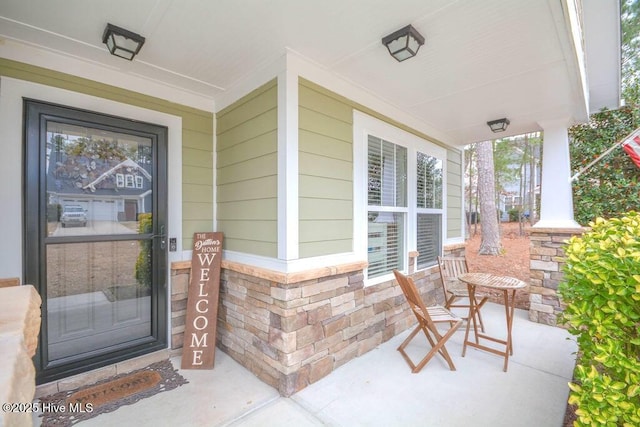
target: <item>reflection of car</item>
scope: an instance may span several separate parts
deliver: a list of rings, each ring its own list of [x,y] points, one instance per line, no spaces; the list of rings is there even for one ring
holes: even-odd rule
[[[63,209],[60,220],[62,227],[66,227],[68,225],[78,224],[84,227],[87,223],[87,215],[85,210],[81,206],[77,205],[65,205]]]

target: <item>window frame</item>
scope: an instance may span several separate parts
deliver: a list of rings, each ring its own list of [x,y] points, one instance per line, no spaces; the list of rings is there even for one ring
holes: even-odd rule
[[[403,256],[404,260],[403,271],[408,272],[409,259],[408,254],[417,250],[417,222],[418,213],[434,213],[441,214],[440,245],[440,254],[443,245],[446,240],[447,206],[447,149],[429,140],[423,138],[368,115],[354,110],[354,249],[357,255],[368,260],[368,213],[370,209],[385,211],[386,207],[368,206],[368,136],[370,135],[403,147],[407,148],[407,208],[392,208],[392,212],[400,212],[404,209],[405,213]],[[422,208],[417,208],[417,151],[442,160],[442,209]],[[370,286],[394,279],[392,272],[371,279],[367,278],[369,269],[365,267],[365,286]]]
[[[372,234],[371,227],[375,224],[381,227],[386,237],[388,231],[395,229],[395,239],[403,245],[397,252],[394,265],[402,264],[403,269],[406,264],[406,240],[409,209],[409,185],[408,176],[409,160],[408,155],[409,149],[401,144],[397,144],[368,132],[367,139],[367,234],[367,258],[369,262],[367,269],[367,276],[371,273],[370,269],[377,269],[380,263],[384,265],[383,269],[387,270],[386,264],[394,261],[385,256],[379,257],[377,262],[372,262],[372,257],[376,254],[378,246],[372,246],[371,241]],[[372,143],[379,146],[379,153],[380,181],[377,197],[378,204],[371,204],[370,181],[370,147]],[[393,222],[370,223],[369,218],[373,212],[383,219],[393,217]],[[387,273],[380,276],[368,277],[369,281],[389,274]],[[393,169],[390,175],[387,169],[389,161]],[[392,237],[388,237],[386,243],[393,242]],[[388,228],[386,224],[394,224],[395,227]],[[401,154],[403,162],[397,162]],[[404,171],[406,175],[405,180],[401,175]],[[384,178],[391,178],[391,182],[387,182]],[[382,163],[386,157],[388,161]]]

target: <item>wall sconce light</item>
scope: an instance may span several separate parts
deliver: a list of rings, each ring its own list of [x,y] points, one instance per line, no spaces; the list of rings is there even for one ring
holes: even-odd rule
[[[397,61],[401,62],[416,55],[421,45],[423,45],[426,39],[411,25],[409,25],[383,38],[382,42],[387,48],[389,52]]]
[[[506,130],[510,122],[507,118],[501,118],[503,119],[499,119],[487,122],[487,124],[494,133],[502,132]]]
[[[146,39],[138,34],[137,34],[108,23],[103,34],[103,41],[107,46],[111,54],[131,61],[140,50]]]

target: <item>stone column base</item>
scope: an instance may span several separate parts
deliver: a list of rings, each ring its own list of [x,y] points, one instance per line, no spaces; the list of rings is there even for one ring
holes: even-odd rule
[[[563,311],[563,305],[557,294],[557,288],[563,277],[563,270],[565,263],[565,256],[563,247],[566,241],[575,235],[581,235],[585,230],[581,228],[541,228],[531,227],[530,232],[530,267],[531,271],[530,288],[530,300],[529,319],[534,322],[550,325],[557,326],[558,315]]]

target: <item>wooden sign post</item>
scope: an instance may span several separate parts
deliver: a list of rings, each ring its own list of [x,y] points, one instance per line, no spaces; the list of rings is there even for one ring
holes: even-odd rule
[[[182,360],[181,369],[213,369],[215,357],[216,332],[221,262],[223,233],[218,232],[194,233],[191,273],[188,294]]]

